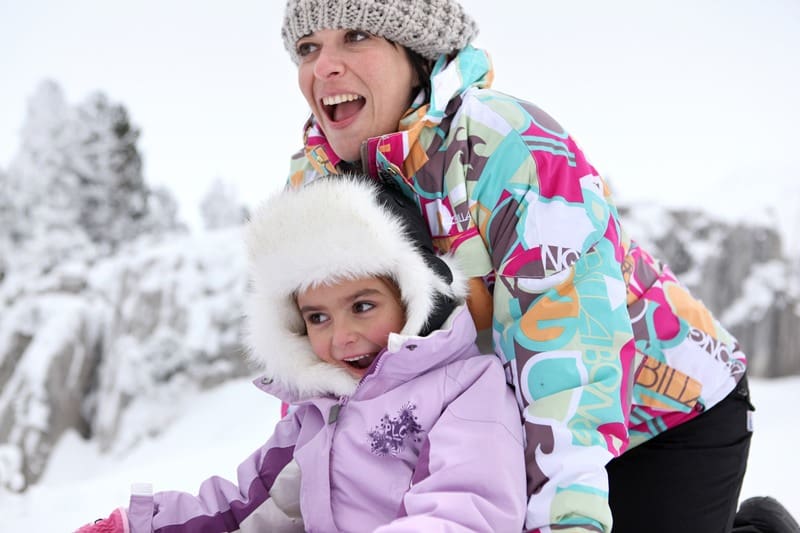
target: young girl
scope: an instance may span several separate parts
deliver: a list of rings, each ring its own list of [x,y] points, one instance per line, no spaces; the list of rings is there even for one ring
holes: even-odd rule
[[[522,427],[514,396],[498,358],[481,356],[475,344],[476,330],[465,305],[465,283],[454,266],[437,257],[416,205],[401,194],[369,180],[348,178],[318,181],[304,188],[271,197],[255,214],[246,229],[251,280],[246,319],[251,356],[267,370],[256,386],[295,406],[292,412],[277,424],[273,436],[238,468],[238,485],[216,477],[204,481],[197,496],[181,492],[135,493],[128,508],[115,510],[109,518],[83,527],[80,532],[365,531],[521,531],[526,501]]]

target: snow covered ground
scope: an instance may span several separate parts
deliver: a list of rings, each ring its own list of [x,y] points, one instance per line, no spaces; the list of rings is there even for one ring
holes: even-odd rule
[[[99,454],[94,444],[71,433],[60,442],[42,482],[22,495],[0,493],[0,530],[7,532],[32,531],[44,533],[70,532],[79,525],[99,517],[105,517],[115,506],[127,505],[130,483],[135,482],[151,482],[156,490],[171,489],[194,491],[202,480],[214,473],[234,480],[236,465],[269,436],[277,419],[279,403],[255,389],[248,380],[236,380],[184,400],[180,416],[168,431],[114,457]],[[756,407],[756,428],[742,498],[757,495],[771,495],[782,501],[796,517],[800,517],[800,492],[796,488],[800,474],[800,457],[795,451],[800,438],[800,426],[791,422],[790,409],[800,403],[800,376],[773,380],[751,379],[751,387]]]

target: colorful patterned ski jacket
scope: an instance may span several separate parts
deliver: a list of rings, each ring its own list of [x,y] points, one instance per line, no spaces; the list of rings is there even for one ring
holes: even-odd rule
[[[531,529],[570,528],[580,531],[610,531],[605,464],[629,448],[694,417],[723,399],[745,372],[745,357],[735,340],[676,279],[672,272],[625,236],[607,186],[563,127],[535,105],[489,89],[493,75],[487,54],[468,45],[451,62],[442,56],[433,68],[431,103],[416,102],[400,123],[399,132],[367,140],[362,147],[362,163],[371,176],[394,180],[417,201],[440,251],[453,253],[472,279],[469,306],[479,330],[490,330],[492,347],[505,364],[525,418],[528,503],[526,526]],[[345,165],[332,150],[312,118],[306,125],[304,150],[293,156],[288,186],[297,187],[322,175],[340,173]]]
[[[502,366],[496,357],[481,355],[475,344],[476,330],[466,306],[459,307],[443,327],[426,337],[391,335],[389,344],[349,398],[319,397],[300,401],[272,383],[256,380],[258,387],[296,405],[296,409],[277,424],[272,438],[238,467],[238,485],[215,476],[203,482],[197,496],[179,492],[160,492],[153,495],[134,494],[127,512],[131,533],[204,532],[239,531],[243,532],[430,531],[521,531],[525,512],[525,486],[522,427],[513,392],[506,382]]]

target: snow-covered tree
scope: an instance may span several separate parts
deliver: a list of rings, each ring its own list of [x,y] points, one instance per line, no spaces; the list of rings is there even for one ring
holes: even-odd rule
[[[38,86],[29,100],[27,114],[22,127],[20,148],[2,181],[4,203],[0,204],[0,250],[15,246],[15,262],[23,268],[34,263],[47,270],[69,258],[107,253],[145,233],[157,233],[178,229],[176,203],[167,190],[151,191],[143,178],[141,157],[136,145],[140,131],[133,126],[124,105],[110,101],[104,94],[96,92],[79,105],[69,106],[58,83],[47,80]]]
[[[76,198],[79,224],[93,242],[110,244],[115,246],[136,236],[141,231],[140,224],[146,213],[147,188],[142,175],[142,163],[136,144],[140,132],[130,122],[127,111],[122,105],[110,102],[104,94],[98,92],[92,95],[82,104],[76,107],[72,123],[73,137],[64,171],[69,177],[70,183],[78,187]]]
[[[33,238],[40,234],[46,234],[59,228],[74,227],[77,223],[77,212],[71,206],[70,197],[75,187],[63,170],[67,163],[69,136],[68,128],[70,112],[61,89],[55,82],[48,80],[39,85],[28,102],[27,114],[21,130],[21,146],[8,171],[6,196],[11,200],[10,210],[15,214],[8,231],[16,242]]]
[[[141,233],[159,235],[170,232],[182,232],[186,230],[185,226],[180,222],[178,216],[179,206],[176,199],[170,190],[164,187],[157,186],[149,189],[146,199],[146,215],[140,224]]]
[[[216,178],[212,182],[200,205],[200,210],[205,229],[212,230],[239,225],[243,223],[248,215],[248,210],[239,199],[236,189],[231,185],[220,178]]]

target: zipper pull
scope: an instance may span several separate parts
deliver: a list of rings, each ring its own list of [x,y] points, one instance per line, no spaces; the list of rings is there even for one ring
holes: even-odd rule
[[[347,397],[340,397],[338,403],[334,404],[331,408],[329,412],[328,420],[327,424],[332,424],[336,422],[338,418],[340,410],[346,401]]]

